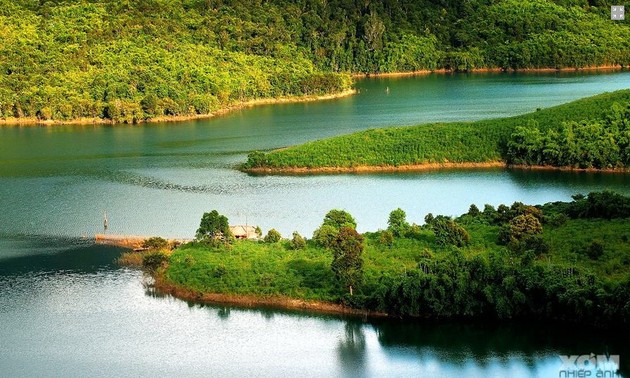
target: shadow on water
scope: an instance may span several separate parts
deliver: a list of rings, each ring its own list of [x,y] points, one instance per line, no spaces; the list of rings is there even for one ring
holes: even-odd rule
[[[504,361],[516,356],[520,358],[527,367],[533,368],[541,357],[547,356],[596,354],[594,355],[620,355],[620,373],[624,376],[630,376],[630,347],[627,342],[629,334],[558,324],[540,324],[516,322],[504,323],[408,322],[394,322],[386,321],[372,324],[378,336],[379,343],[385,347],[407,347],[415,350],[419,357],[430,351],[439,356],[440,360],[461,366],[472,360],[482,366],[489,365],[497,360]]]
[[[2,253],[0,257],[0,275],[8,276],[34,272],[39,273],[73,272],[80,273],[91,273],[99,271],[119,269],[114,261],[125,249],[116,247],[100,245],[95,245],[92,240],[87,240],[79,238],[72,238],[41,236],[17,236],[2,239]]]
[[[568,172],[537,170],[512,169],[507,169],[511,179],[522,187],[536,187],[543,183],[547,186],[569,189],[575,188],[575,194],[579,192],[599,190],[610,188],[617,192],[626,194],[630,193],[630,175],[621,173],[583,172]]]

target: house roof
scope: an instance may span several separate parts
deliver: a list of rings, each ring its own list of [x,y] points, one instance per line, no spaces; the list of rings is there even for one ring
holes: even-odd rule
[[[229,228],[231,232],[234,236],[240,236],[255,237],[257,236],[256,232],[256,228],[252,226],[237,225],[235,226],[230,226]]]

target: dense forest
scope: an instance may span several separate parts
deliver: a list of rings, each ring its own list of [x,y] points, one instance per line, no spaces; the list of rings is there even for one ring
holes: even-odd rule
[[[406,127],[373,129],[311,142],[269,152],[252,152],[241,168],[247,171],[267,172],[296,171],[303,169],[336,168],[350,171],[357,167],[394,167],[412,165],[503,162],[509,165],[541,165],[553,167],[614,169],[630,167],[630,90],[621,90],[578,100],[565,104],[514,117],[467,122],[444,123]]]
[[[122,259],[138,260],[159,279],[192,292],[192,298],[200,298],[203,293],[219,293],[231,295],[254,295],[264,298],[283,297],[341,303],[351,307],[380,312],[399,317],[447,319],[456,318],[493,320],[497,319],[558,320],[630,330],[630,198],[609,191],[573,196],[573,201],[531,206],[518,202],[508,205],[478,207],[472,204],[468,212],[456,218],[440,215],[426,214],[423,225],[409,223],[405,212],[399,208],[390,213],[386,229],[358,234],[356,220],[344,210],[330,210],[309,241],[297,233],[285,239],[273,229],[257,241],[234,240],[227,229],[228,220],[216,212],[206,213],[201,222],[196,241],[171,251],[163,249],[167,244],[146,243],[151,249],[143,255],[131,252]]]
[[[628,65],[630,61],[629,21],[610,21],[610,0],[468,0],[388,0],[379,2],[349,0],[299,1],[279,0],[88,0],[70,1],[0,0],[0,119],[21,118],[64,120],[83,118],[99,118],[122,122],[135,122],[159,116],[206,114],[220,108],[251,99],[299,95],[318,95],[346,90],[351,83],[348,73],[362,73],[445,69],[466,70],[483,67],[511,69],[580,67],[608,65]]]
[[[542,133],[535,121],[526,126],[518,126],[508,142],[506,155],[508,164],[519,164],[563,167],[604,169],[630,167],[630,103],[614,104],[609,111],[600,119],[565,122],[558,128],[548,129]]]

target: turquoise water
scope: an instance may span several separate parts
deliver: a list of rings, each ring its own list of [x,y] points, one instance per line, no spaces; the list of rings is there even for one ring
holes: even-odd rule
[[[361,376],[558,376],[559,354],[609,353],[630,356],[621,336],[598,332],[545,326],[417,325],[392,321],[376,322],[274,311],[199,306],[157,295],[143,284],[142,274],[111,265],[120,249],[91,246],[92,234],[101,231],[104,211],[108,215],[111,233],[192,237],[203,212],[217,209],[235,223],[259,224],[264,230],[274,227],[286,235],[295,230],[309,236],[330,208],[345,208],[356,217],[361,231],[385,228],[388,212],[399,206],[407,211],[409,220],[420,223],[426,213],[453,215],[465,212],[470,205],[567,200],[572,194],[607,189],[630,194],[630,175],[556,172],[530,172],[499,169],[476,171],[441,171],[420,173],[307,176],[251,176],[232,169],[252,150],[276,148],[319,138],[375,127],[515,115],[606,91],[630,87],[630,72],[610,74],[543,74],[433,75],[415,78],[361,80],[357,84],[359,95],[325,102],[266,106],[243,110],[215,119],[174,124],[0,128],[0,349],[0,371],[7,376],[55,375],[60,376],[250,375]]]

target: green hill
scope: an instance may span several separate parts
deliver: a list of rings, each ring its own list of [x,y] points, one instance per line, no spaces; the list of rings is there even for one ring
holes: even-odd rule
[[[455,0],[381,1],[332,0],[328,1],[293,0],[86,0],[68,1],[0,0],[0,119],[24,118],[61,121],[86,117],[123,122],[134,122],[159,116],[184,116],[205,114],[246,100],[287,96],[317,95],[343,91],[351,85],[349,73],[408,71],[442,68],[460,70],[488,67],[511,69],[628,65],[630,61],[629,21],[610,21],[608,2],[577,0],[473,0],[464,2]]]

